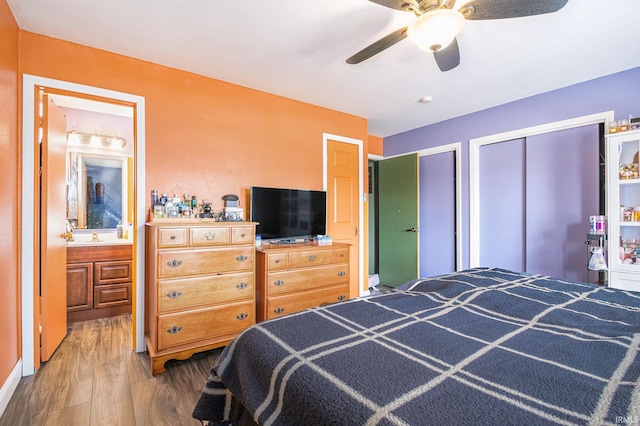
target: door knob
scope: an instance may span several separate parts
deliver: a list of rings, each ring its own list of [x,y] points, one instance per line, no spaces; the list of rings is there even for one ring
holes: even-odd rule
[[[406,229],[405,232],[412,232],[416,233],[418,231],[417,228],[413,227],[413,228]]]

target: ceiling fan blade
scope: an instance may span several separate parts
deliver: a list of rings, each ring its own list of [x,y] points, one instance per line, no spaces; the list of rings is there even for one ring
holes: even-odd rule
[[[368,0],[377,4],[390,8],[403,11],[408,11],[412,10],[410,6],[417,7],[415,0]]]
[[[448,71],[456,67],[460,64],[460,56],[459,47],[456,38],[446,47],[438,51],[434,52],[434,57],[439,68],[442,72]]]
[[[523,17],[551,13],[558,11],[566,5],[569,0],[472,0],[464,5],[461,10],[471,5],[474,11],[469,15],[464,15],[467,20],[484,20],[499,19]]]
[[[407,35],[407,26],[391,33],[368,46],[346,60],[347,64],[357,64],[377,54],[404,39]]]

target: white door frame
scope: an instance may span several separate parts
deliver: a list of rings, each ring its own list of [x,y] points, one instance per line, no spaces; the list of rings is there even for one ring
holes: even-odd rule
[[[368,294],[368,290],[364,290],[365,277],[364,270],[364,253],[365,249],[364,244],[364,197],[367,197],[364,193],[363,178],[364,163],[363,154],[363,141],[361,140],[335,135],[327,133],[323,133],[323,188],[326,192],[328,188],[328,173],[327,169],[328,155],[327,149],[329,140],[357,145],[358,149],[358,215],[358,242],[359,246],[358,265],[358,272],[359,276],[358,287],[358,294],[361,296]]]
[[[470,207],[469,218],[470,235],[469,245],[470,253],[469,262],[471,268],[480,266],[480,230],[480,148],[485,145],[503,142],[558,131],[594,124],[605,123],[605,130],[614,118],[614,110],[544,124],[486,136],[469,140],[469,155]]]
[[[36,184],[35,179],[35,129],[34,104],[36,91],[43,87],[97,96],[135,104],[136,145],[135,150],[136,165],[135,188],[135,240],[136,288],[135,301],[136,325],[135,350],[140,353],[146,349],[144,334],[144,282],[144,227],[146,218],[145,205],[145,98],[140,96],[53,79],[23,74],[22,139],[22,226],[21,235],[22,245],[21,256],[22,344],[22,375],[26,376],[35,373],[35,349],[34,345],[36,328],[34,322],[34,309],[36,298],[34,294],[34,256],[36,252],[35,241],[35,217],[32,205],[35,199]]]
[[[456,215],[455,219],[456,237],[456,271],[462,270],[462,191],[461,162],[461,141],[448,144],[404,153],[383,157],[382,160],[413,154],[418,154],[418,157],[433,155],[449,152],[455,153],[455,175],[456,179],[455,188],[455,203]],[[420,189],[418,195],[420,197]]]

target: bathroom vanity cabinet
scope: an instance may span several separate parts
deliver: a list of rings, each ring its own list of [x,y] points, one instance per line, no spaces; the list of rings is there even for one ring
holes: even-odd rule
[[[132,312],[132,246],[127,244],[101,245],[97,244],[89,246],[67,246],[67,322],[70,323],[119,315]]]

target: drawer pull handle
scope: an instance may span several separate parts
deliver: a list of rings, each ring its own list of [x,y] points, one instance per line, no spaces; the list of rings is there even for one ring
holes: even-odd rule
[[[217,235],[213,232],[209,232],[203,235],[206,240],[214,240],[216,236]]]
[[[342,271],[341,270],[338,274],[339,277],[342,277],[346,275],[346,272]]]
[[[242,233],[241,236],[243,238],[247,235],[244,233]]]
[[[238,284],[237,283],[236,288],[240,289],[244,289],[248,287],[248,284],[243,282],[242,282]]]
[[[235,317],[239,320],[244,320],[248,318],[250,316],[246,313],[242,313],[238,315]]]
[[[345,257],[345,255],[346,254],[342,253],[341,252],[340,257]]]
[[[285,310],[284,308],[279,307],[274,310],[274,313],[278,314],[282,314]]]
[[[282,261],[280,259],[276,259],[275,262],[277,264],[278,264]]]
[[[173,268],[178,267],[182,264],[182,261],[173,259],[175,260],[168,261],[167,264],[168,266]]]
[[[169,292],[166,296],[171,299],[176,299],[180,297],[183,293],[179,291],[171,291],[173,292]]]
[[[308,257],[309,261],[313,262],[314,261],[316,260],[316,256],[314,255],[309,255]]]
[[[180,332],[183,328],[182,326],[174,326],[166,330],[168,334],[176,334]]]
[[[347,298],[343,295],[339,295],[337,299],[337,300],[342,301],[346,299]]]
[[[285,284],[286,283],[282,280],[278,280],[273,283],[276,286],[281,286]]]
[[[237,256],[236,259],[237,260],[241,262],[242,262],[246,261],[249,257],[245,255],[239,255],[241,256]]]
[[[176,236],[175,235],[171,235],[170,238],[171,240],[175,240],[176,238]]]

